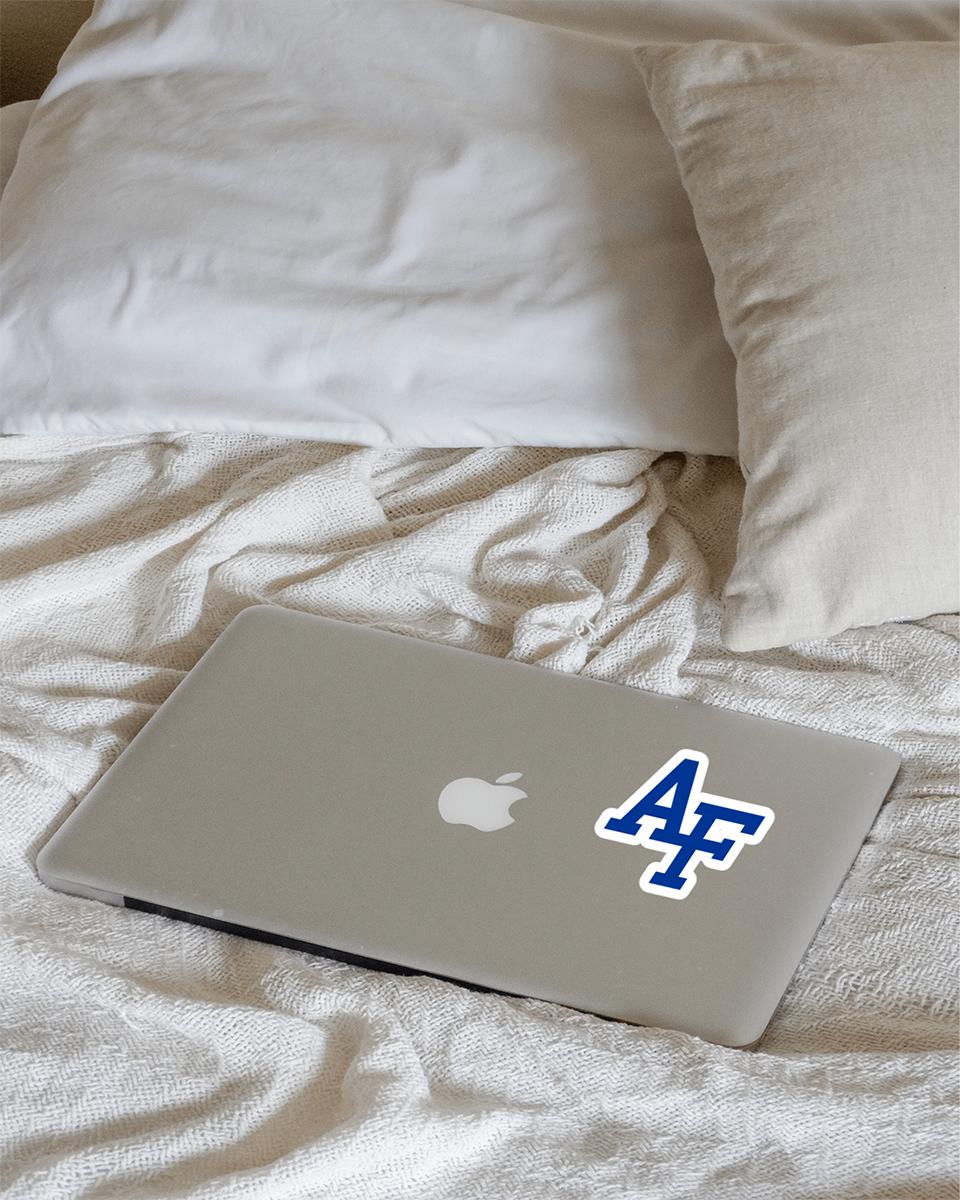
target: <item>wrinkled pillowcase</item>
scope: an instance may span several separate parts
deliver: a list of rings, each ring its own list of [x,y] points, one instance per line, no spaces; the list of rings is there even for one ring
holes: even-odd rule
[[[3,201],[3,432],[40,434],[195,430],[264,433],[379,445],[626,445],[727,454],[736,453],[734,365],[712,299],[712,280],[676,166],[625,46],[453,4],[314,0],[102,0],[67,52],[31,120]]]
[[[846,628],[958,609],[958,278],[957,46],[941,42],[833,47],[708,43],[645,46],[635,56],[658,118],[672,144],[713,272],[721,321],[737,360],[739,459],[747,481],[737,560],[724,592],[723,638],[730,649],[748,651],[828,636]]]

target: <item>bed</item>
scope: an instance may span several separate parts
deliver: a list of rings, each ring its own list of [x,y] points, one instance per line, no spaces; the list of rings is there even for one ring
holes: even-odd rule
[[[956,8],[949,4],[652,3],[636,0],[100,2],[39,101],[4,109],[3,577],[0,607],[4,694],[2,820],[3,1189],[12,1200],[109,1197],[555,1198],[939,1200],[956,1195],[956,869],[957,749],[955,152]],[[891,793],[758,1048],[732,1051],[668,1029],[636,1028],[535,1000],[477,993],[434,978],[392,976],[50,891],[35,876],[37,851],[234,616],[250,604],[275,604],[881,743],[904,759]]]

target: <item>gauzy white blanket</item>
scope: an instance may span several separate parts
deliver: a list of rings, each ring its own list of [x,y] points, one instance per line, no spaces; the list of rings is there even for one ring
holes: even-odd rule
[[[718,590],[731,564],[742,481],[732,460],[620,451],[477,450],[381,451],[263,437],[180,435],[92,439],[12,438],[0,443],[6,508],[0,628],[4,695],[2,814],[2,1103],[4,1195],[14,1200],[78,1197],[302,1198],[761,1198],[933,1200],[955,1196],[955,995],[956,621],[948,616],[865,629],[779,651],[740,656],[720,649]],[[36,851],[237,611],[253,603],[279,604],[521,660],[881,742],[905,757],[894,789],[758,1051],[727,1050],[675,1032],[631,1027],[535,1001],[474,993],[434,979],[393,977],[50,891],[36,880]]]

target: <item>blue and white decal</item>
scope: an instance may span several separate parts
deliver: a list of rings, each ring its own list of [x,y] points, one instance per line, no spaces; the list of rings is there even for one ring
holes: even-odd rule
[[[775,815],[770,808],[710,794],[702,790],[709,762],[707,754],[683,748],[672,757],[619,807],[606,809],[594,825],[598,837],[663,852],[663,858],[648,865],[639,881],[639,887],[650,894],[678,899],[686,898],[697,882],[696,869],[700,864],[715,870],[728,870],[745,844],[759,844],[773,823]]]

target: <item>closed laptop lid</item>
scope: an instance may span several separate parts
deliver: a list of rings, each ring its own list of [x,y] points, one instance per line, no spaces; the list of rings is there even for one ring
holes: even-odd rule
[[[896,753],[872,744],[270,606],[253,606],[237,617],[38,855],[39,877],[60,890],[193,918],[275,940],[552,1001],[636,1023],[680,1029],[727,1045],[747,1045],[760,1037],[876,815],[900,762]]]

